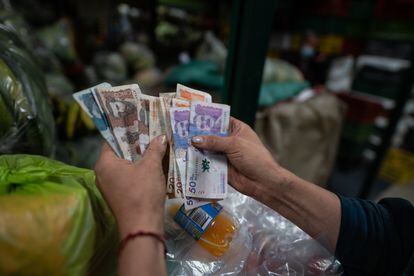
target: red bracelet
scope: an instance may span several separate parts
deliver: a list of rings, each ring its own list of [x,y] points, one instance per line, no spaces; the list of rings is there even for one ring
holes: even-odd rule
[[[148,236],[156,239],[162,243],[164,248],[164,252],[165,254],[167,253],[166,246],[166,240],[164,235],[158,233],[147,231],[138,230],[136,232],[128,234],[125,238],[121,240],[118,252],[118,255],[121,255],[120,254],[128,242],[133,239],[140,236]]]

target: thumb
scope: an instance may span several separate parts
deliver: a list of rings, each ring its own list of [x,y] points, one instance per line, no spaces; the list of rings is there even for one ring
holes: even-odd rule
[[[233,137],[208,136],[196,136],[192,138],[192,143],[195,147],[212,151],[218,152],[222,152],[227,154],[230,153],[235,145],[234,141],[235,142]]]
[[[152,160],[156,162],[161,162],[165,154],[166,150],[166,136],[164,135],[160,135],[151,141],[148,148],[145,151],[143,156],[141,160],[143,161],[146,160]]]

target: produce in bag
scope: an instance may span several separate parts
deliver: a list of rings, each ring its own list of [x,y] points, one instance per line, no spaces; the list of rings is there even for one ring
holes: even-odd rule
[[[0,226],[0,275],[114,275],[116,267],[116,256],[117,238],[114,220],[109,210],[95,185],[95,177],[92,171],[71,166],[39,156],[23,155],[2,155],[0,159]]]

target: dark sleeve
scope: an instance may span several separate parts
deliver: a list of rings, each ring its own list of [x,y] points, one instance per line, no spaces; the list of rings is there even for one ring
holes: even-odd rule
[[[414,209],[413,205],[404,199],[392,198],[383,199],[378,203],[354,198],[350,198],[339,196],[341,203],[341,225],[336,248],[336,256],[342,264],[346,275],[400,275],[404,269],[413,253],[414,245]]]

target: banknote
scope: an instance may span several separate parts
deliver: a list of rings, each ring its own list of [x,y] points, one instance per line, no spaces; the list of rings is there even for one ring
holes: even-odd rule
[[[107,88],[112,86],[108,83],[102,83],[98,85],[81,91],[73,94],[73,97],[93,121],[96,127],[101,134],[108,143],[113,150],[119,157],[123,157],[122,153],[113,135],[109,125],[103,113],[101,113],[100,108],[97,104],[94,98],[93,93],[94,88]]]
[[[188,197],[185,197],[184,201],[184,205],[186,210],[189,210],[200,207],[201,206],[212,203],[213,202],[217,202],[214,200],[204,199]]]
[[[176,98],[185,99],[189,101],[197,100],[211,103],[212,101],[211,95],[205,92],[187,87],[183,85],[179,84],[177,84],[176,93],[177,93]]]
[[[172,131],[174,153],[175,157],[176,167],[174,167],[175,185],[175,189],[179,191],[182,195],[182,189],[179,188],[185,187],[186,173],[186,162],[188,143],[188,136],[190,112],[190,108],[186,107],[170,107],[170,119]],[[181,184],[182,187],[176,187]]]
[[[173,98],[172,101],[172,107],[190,107],[190,101],[183,99]]]
[[[174,98],[176,97],[176,92],[161,92],[160,94],[159,92],[159,97],[163,97]]]
[[[184,194],[189,197],[213,199],[221,199],[226,197],[227,193],[227,159],[223,154],[212,152],[199,150],[191,145],[188,149],[187,175],[185,190]],[[230,107],[226,105],[193,101],[191,105],[189,128],[189,138],[200,135],[206,135],[227,136],[228,132],[230,116]]]
[[[101,103],[99,97],[97,96],[97,92],[96,88],[92,90],[92,93],[97,104],[101,113],[104,115],[104,118],[108,125],[111,127],[111,125],[107,116],[102,106],[100,105],[104,103]],[[130,84],[132,85],[115,86],[119,89],[131,89],[135,91],[139,94],[141,94],[141,91],[138,85],[136,84]]]
[[[139,144],[140,154],[143,154],[149,145],[150,141],[150,107],[157,98],[152,96],[140,94],[137,99],[137,110],[138,126]]]
[[[95,91],[95,96],[98,100],[100,106],[106,115],[112,129],[113,134],[118,144],[124,158],[131,161],[136,161],[138,157],[136,149],[139,144],[138,127],[137,102],[138,95],[140,94],[140,88],[136,85],[127,85],[123,86],[104,88],[97,87]]]
[[[160,102],[160,98],[153,98],[155,99],[150,101],[149,112],[150,116],[149,117],[149,140],[151,141],[156,137],[160,135],[165,135],[166,133],[165,125],[165,121],[163,118]]]
[[[176,94],[177,93],[160,93],[160,104],[162,116],[162,118],[166,123],[166,133],[167,139],[170,143],[171,142],[172,134],[170,120],[170,108],[172,105],[172,101]]]
[[[174,168],[175,158],[174,151],[172,143],[172,134],[170,116],[170,108],[172,104],[172,100],[176,95],[175,91],[170,93],[159,93],[160,105],[161,109],[162,119],[165,123],[165,131],[167,139],[169,146],[170,156],[168,172],[167,179],[167,194],[170,194],[174,196],[175,192],[175,183],[176,181],[174,177]]]
[[[179,167],[179,162],[177,162],[177,159],[174,159],[173,162],[173,170],[174,184],[174,188],[173,193],[175,198],[184,198],[183,189],[183,183],[182,179],[186,179],[184,178],[186,177],[182,178],[181,175]],[[185,170],[185,166],[183,166],[184,171]],[[182,169],[181,172],[184,172]]]
[[[167,184],[166,191],[168,195],[171,195],[171,197],[175,197],[175,184],[174,169],[175,159],[174,150],[172,146],[170,144],[169,149],[169,165],[167,177]]]

